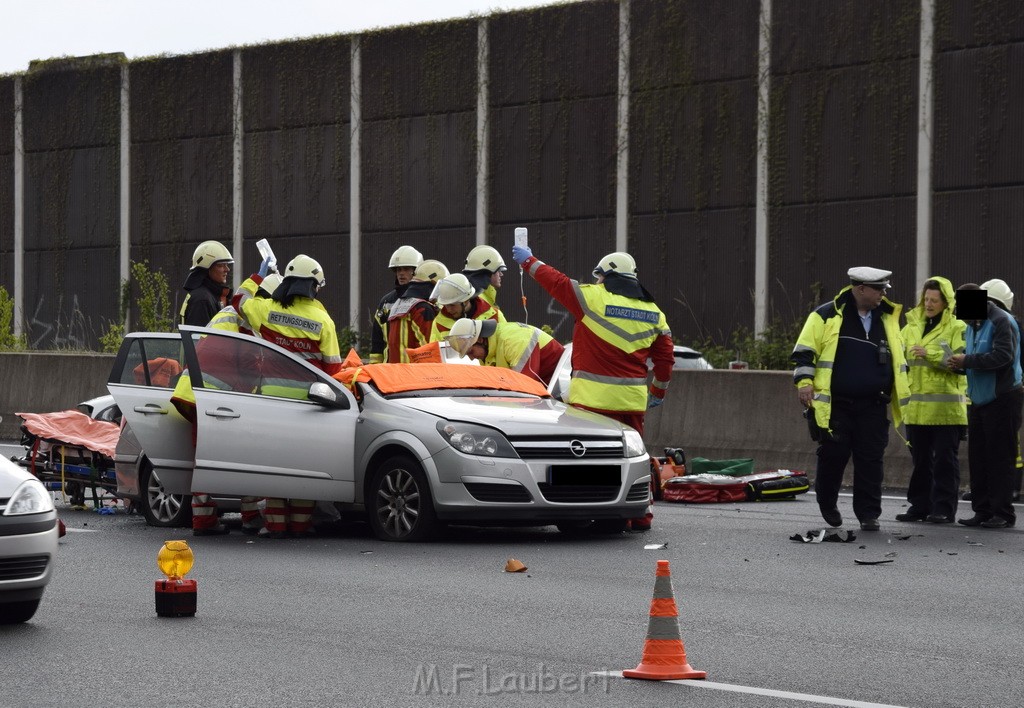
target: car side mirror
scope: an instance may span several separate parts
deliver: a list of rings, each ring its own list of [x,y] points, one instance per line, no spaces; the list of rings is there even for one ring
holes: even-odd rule
[[[339,398],[336,391],[327,384],[320,382],[311,383],[308,393],[308,399],[326,407],[342,409],[348,408],[348,400],[343,397]]]

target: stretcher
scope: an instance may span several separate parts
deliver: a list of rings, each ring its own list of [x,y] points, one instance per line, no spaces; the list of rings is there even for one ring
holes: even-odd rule
[[[27,450],[25,456],[14,460],[33,473],[52,491],[63,491],[70,499],[72,506],[84,505],[88,491],[97,510],[102,506],[100,490],[116,495],[116,478],[113,459],[120,432],[117,423],[95,420],[75,409],[51,413],[15,413],[24,421],[21,426],[22,436],[21,443]]]

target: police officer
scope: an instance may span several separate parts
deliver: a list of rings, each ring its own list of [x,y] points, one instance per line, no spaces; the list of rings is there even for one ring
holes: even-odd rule
[[[513,247],[513,257],[547,292],[573,315],[576,321],[573,334],[572,375],[568,403],[609,416],[633,428],[642,435],[646,409],[661,405],[671,378],[674,358],[672,337],[665,316],[649,293],[639,282],[635,261],[628,253],[616,252],[604,256],[594,268],[595,284],[581,284],[534,257],[529,246]],[[645,518],[631,520],[633,530],[648,530],[653,513],[649,512]],[[648,386],[648,359],[653,363],[653,378]]]
[[[227,248],[216,241],[205,241],[195,249],[192,259],[192,266],[183,286],[186,294],[179,313],[179,324],[198,326],[206,326],[218,311],[226,305],[230,291],[227,284],[233,259]]]
[[[389,360],[387,349],[389,313],[392,305],[403,296],[408,285],[411,281],[416,269],[423,261],[422,254],[412,246],[404,245],[394,251],[389,261],[389,267],[395,278],[394,288],[382,297],[372,317],[370,351],[368,359],[370,363],[381,363]]]
[[[819,444],[815,489],[822,518],[831,526],[840,526],[843,522],[837,503],[845,468],[852,455],[854,471],[853,508],[863,530],[878,530],[883,476],[883,456],[888,440],[889,423],[885,407],[890,403],[894,425],[900,426],[902,409],[909,401],[906,362],[899,332],[900,306],[885,298],[891,272],[870,267],[854,267],[847,272],[851,282],[833,300],[818,307],[807,318],[791,356],[795,366],[794,379],[800,402],[813,410]]]

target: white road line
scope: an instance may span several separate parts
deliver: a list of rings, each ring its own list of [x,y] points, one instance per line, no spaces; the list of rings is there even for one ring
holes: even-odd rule
[[[710,689],[804,701],[836,706],[845,706],[851,708],[905,708],[900,706],[860,701],[817,695],[799,693],[713,682],[702,680],[664,680],[659,683],[669,683]],[[610,671],[592,672],[592,674],[617,678],[624,678],[622,672]]]
[[[66,527],[67,533],[88,533],[97,532],[99,529],[90,529],[78,528]]]

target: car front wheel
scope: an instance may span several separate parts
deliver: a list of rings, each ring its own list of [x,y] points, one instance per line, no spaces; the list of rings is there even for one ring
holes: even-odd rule
[[[142,511],[148,525],[158,527],[184,527],[191,525],[191,495],[169,494],[165,489],[158,475],[146,460],[140,473],[140,488],[143,493]]]
[[[418,464],[408,456],[399,455],[387,459],[373,472],[368,481],[366,506],[370,524],[374,533],[379,539],[387,541],[419,541],[427,539],[436,529],[436,517],[426,476]]]

